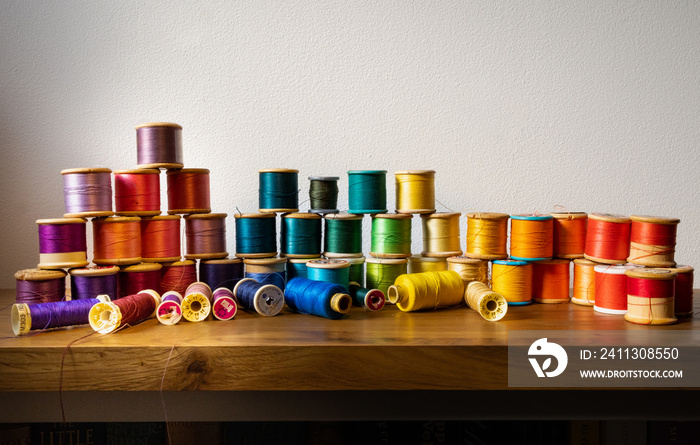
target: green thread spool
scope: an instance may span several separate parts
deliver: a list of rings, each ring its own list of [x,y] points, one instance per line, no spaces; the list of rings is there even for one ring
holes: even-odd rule
[[[386,170],[352,170],[348,172],[348,191],[349,213],[362,214],[370,214],[383,213],[387,212],[386,193]]]
[[[386,295],[388,290],[389,286],[393,285],[397,277],[407,273],[407,269],[408,259],[392,259],[366,258],[366,288],[377,288]]]
[[[372,215],[371,242],[370,256],[378,258],[407,258],[411,256],[411,226],[412,214],[380,214]]]
[[[309,212],[325,214],[330,213],[339,213],[337,204],[338,194],[338,184],[339,177],[333,177],[313,176],[308,178],[310,182],[309,194],[310,204],[310,208]]]
[[[259,211],[264,213],[287,212],[298,212],[298,170],[292,169],[264,169],[259,171]]]
[[[346,261],[350,263],[349,272],[349,281],[357,283],[361,286],[364,286],[365,282],[365,257],[364,256],[360,257],[355,257],[333,258]]]
[[[321,234],[321,216],[314,213],[291,213],[282,215],[280,244],[282,255],[292,258],[311,258],[320,256],[322,235]]]
[[[307,277],[311,280],[338,284],[346,288],[346,290],[349,289],[349,271],[350,265],[347,261],[335,259],[320,259],[307,262]]]
[[[336,258],[357,257],[362,257],[362,229],[363,215],[358,215],[347,213],[338,213],[324,216],[325,225],[324,242],[324,256]]]
[[[273,213],[254,213],[242,214],[234,214],[236,235],[236,257],[243,258],[265,258],[277,256],[276,229],[276,215]]]

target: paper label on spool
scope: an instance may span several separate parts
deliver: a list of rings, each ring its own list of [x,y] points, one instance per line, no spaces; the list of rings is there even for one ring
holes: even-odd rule
[[[159,322],[165,325],[174,325],[181,319],[182,315],[182,309],[179,304],[173,301],[165,301],[159,305],[156,316]]]
[[[211,305],[208,299],[204,295],[197,293],[192,293],[185,297],[182,303],[182,314],[185,319],[192,322],[197,322],[205,320],[208,316],[211,310]]]
[[[216,299],[213,305],[213,313],[215,317],[219,320],[228,320],[233,319],[236,313],[237,309],[236,303],[232,298],[226,297],[223,297]]]
[[[12,308],[12,312],[11,317],[12,327],[15,335],[23,335],[27,333],[31,330],[31,318],[29,308],[27,304],[14,304]]]

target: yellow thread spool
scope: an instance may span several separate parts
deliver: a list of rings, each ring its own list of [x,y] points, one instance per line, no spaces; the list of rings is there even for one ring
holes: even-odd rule
[[[573,294],[571,302],[579,305],[588,306],[594,306],[595,302],[595,266],[601,264],[582,258],[578,258],[573,261],[574,264],[573,269],[574,276],[573,281]]]
[[[427,213],[433,213],[436,211],[435,206],[435,188],[434,184],[435,170],[411,170],[409,171],[395,171],[396,189],[396,213],[403,213],[418,214]]]
[[[423,250],[422,255],[425,257],[447,257],[451,256],[462,255],[460,243],[460,232],[459,223],[460,213],[440,213],[425,214],[421,215],[423,238]]]
[[[183,318],[191,322],[199,322],[204,320],[209,316],[211,309],[212,292],[210,287],[204,282],[196,282],[189,285],[186,290],[181,305]]]
[[[399,309],[405,312],[456,306],[462,303],[464,294],[464,285],[459,275],[453,271],[446,271],[442,272],[431,272],[400,275],[392,286],[388,288],[387,296],[392,303],[396,304]]]
[[[455,256],[447,258],[448,269],[457,272],[460,276],[464,283],[465,289],[468,284],[473,281],[478,281],[488,285],[489,280],[488,267],[488,261],[460,256]]]
[[[532,264],[524,261],[508,260],[497,260],[492,263],[492,289],[505,297],[509,305],[526,305],[532,303],[532,288],[533,268]]]
[[[467,220],[467,231],[465,256],[472,258],[488,260],[503,259],[508,258],[507,247],[508,234],[507,236],[509,214],[500,213],[494,213],[472,212],[466,214]]]
[[[486,321],[498,321],[504,317],[507,312],[508,304],[505,297],[489,288],[488,286],[480,282],[474,281],[467,286],[465,300],[470,308],[477,311]]]
[[[448,270],[447,263],[444,258],[435,258],[418,255],[409,256],[408,273],[436,272]]]

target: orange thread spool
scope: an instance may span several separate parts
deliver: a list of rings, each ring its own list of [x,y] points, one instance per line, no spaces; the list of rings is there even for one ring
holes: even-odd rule
[[[189,285],[197,281],[197,276],[195,262],[190,260],[183,260],[170,263],[164,263],[161,272],[161,278],[160,285],[162,292],[175,291],[183,295]]]
[[[552,304],[569,302],[570,260],[560,259],[553,260],[539,261],[533,263],[533,270],[532,291],[533,301],[540,303],[547,303]]]
[[[182,169],[180,170],[167,170],[167,177],[168,214],[190,214],[211,213],[210,196],[210,182],[208,169]]]
[[[651,267],[672,267],[676,265],[674,258],[676,241],[676,230],[680,219],[648,216],[638,216],[634,215],[630,216],[631,222],[630,251],[628,262],[635,264]]]
[[[599,264],[585,259],[580,258],[572,260],[574,264],[573,269],[574,273],[573,284],[573,294],[571,302],[579,305],[588,306],[593,306],[595,303],[595,266]]]
[[[595,262],[609,264],[621,264],[627,262],[630,246],[631,219],[626,216],[611,214],[593,213],[588,216],[585,251],[584,256],[585,258]]]
[[[627,281],[627,300],[628,310],[624,317],[627,321],[638,324],[653,325],[665,325],[677,323],[677,319],[674,315],[674,295],[676,272],[665,269],[634,268],[626,271]]]
[[[554,212],[550,214],[554,217],[553,224],[553,255],[557,258],[567,258],[569,259],[582,258],[584,254],[585,248],[587,221],[588,213],[580,212]]]
[[[108,217],[106,218],[96,218],[92,220],[93,228],[94,263],[100,265],[122,265],[135,264],[141,262],[141,250],[140,217]]]
[[[181,246],[180,237],[181,219],[179,215],[163,215],[161,216],[147,217],[141,219],[141,239],[142,261],[147,262],[170,262],[179,260],[181,257]]]
[[[508,257],[507,246],[508,234],[507,236],[509,215],[502,213],[492,213],[472,212],[466,214],[467,220],[467,235],[466,239],[467,247],[465,256],[472,258],[489,260],[504,259]]]
[[[669,270],[677,273],[675,280],[675,292],[674,296],[675,300],[674,313],[676,317],[681,318],[693,316],[693,297],[694,275],[694,268],[686,265],[680,265],[673,268],[666,268]]]
[[[115,211],[116,215],[129,216],[153,216],[161,214],[160,205],[160,179],[159,170],[153,169],[134,169],[130,170],[121,170],[113,172],[114,178],[114,189]]]
[[[553,217],[550,215],[520,214],[518,215],[511,215],[511,243],[510,248],[511,258],[517,260],[537,261],[550,259],[553,255]]]
[[[601,313],[617,315],[624,315],[627,311],[627,282],[626,271],[637,267],[630,265],[598,265],[594,267],[595,275],[595,295],[594,310]]]

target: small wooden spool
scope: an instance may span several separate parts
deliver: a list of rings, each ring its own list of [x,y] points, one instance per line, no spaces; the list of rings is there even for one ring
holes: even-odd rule
[[[507,246],[508,232],[508,220],[511,216],[503,213],[483,212],[471,212],[466,214],[468,227],[466,239],[466,246],[465,257],[487,260],[491,260],[504,259],[508,258]],[[484,227],[489,227],[488,231]]]
[[[238,238],[240,231],[237,225],[236,229],[237,231],[237,243],[235,256],[239,258],[248,259],[276,257],[278,251],[260,252],[241,252],[240,246],[238,246]],[[269,218],[276,219],[276,213],[235,213],[234,217],[236,221],[243,219],[265,219]],[[274,233],[275,241],[276,246],[276,232]]]
[[[40,261],[37,267],[40,269],[57,269],[83,267],[89,264],[87,260],[87,250],[85,234],[85,226],[82,230],[83,235],[81,240],[85,250],[80,250],[72,252],[41,253],[41,248],[39,256]],[[64,225],[75,224],[86,225],[86,220],[81,218],[58,218],[54,219],[40,219],[35,222],[38,226],[50,225]]]
[[[435,170],[407,170],[394,172],[396,184],[396,212],[407,214],[427,214],[435,212],[435,188],[434,186]],[[413,183],[418,183],[417,180],[425,185],[422,194]]]
[[[166,171],[167,185],[168,207],[167,214],[181,214],[185,215],[198,214],[206,214],[211,212],[210,195],[209,170],[201,168],[187,168],[189,169],[171,170]],[[183,203],[183,196],[190,195],[185,198]]]
[[[187,251],[185,255],[185,259],[217,259],[229,257],[226,249],[226,231],[225,220],[228,214],[224,213],[208,213],[206,214],[196,214],[188,215],[184,217],[186,229],[186,243]],[[216,245],[207,246],[207,250],[202,250],[202,246],[197,246],[194,241],[194,225],[196,221],[211,221],[212,228],[207,229],[208,231],[217,228],[221,231],[221,238]],[[208,239],[214,235],[206,234]],[[219,227],[214,227],[217,223]]]
[[[676,263],[674,258],[675,254],[675,236],[676,226],[680,223],[680,219],[653,216],[631,215],[630,218],[632,222],[631,228],[630,253],[627,262],[648,267],[663,268],[675,267]],[[635,242],[638,230],[644,225],[649,225],[647,224],[663,226],[673,232],[673,243],[670,245],[649,245]]]
[[[117,299],[119,295],[118,292],[118,277],[117,275],[120,269],[118,266],[90,266],[86,267],[69,269],[69,273],[71,277],[71,298],[76,300],[76,285],[73,284],[74,277],[83,277],[88,280],[95,277],[114,276],[108,280],[112,280],[111,283],[116,293],[110,295],[106,292],[100,292],[105,295],[106,295],[111,299]],[[93,296],[86,296],[85,298],[93,298]]]
[[[115,215],[112,209],[111,174],[111,169],[105,168],[74,168],[70,169],[65,169],[61,171],[61,174],[64,178],[64,187],[68,175],[74,175],[82,177],[85,177],[93,175],[98,176],[102,175],[109,177],[109,209],[106,202],[105,203],[104,208],[90,210],[86,209],[75,212],[67,212],[64,214],[64,218],[82,218],[105,217]]]
[[[243,260],[245,267],[245,273],[284,273],[286,270],[286,264],[288,259],[284,257],[276,257],[274,258],[247,258]]]
[[[406,246],[404,246],[406,251],[401,253],[390,253],[370,252],[370,256],[375,258],[390,259],[398,259],[402,258],[406,259],[411,256],[411,246],[410,239]],[[372,214],[372,220],[379,219],[410,220],[413,218],[413,214],[403,213],[383,213],[379,214]]]
[[[628,278],[628,309],[624,319],[635,324],[654,325],[667,325],[676,323],[678,320],[674,314],[674,283],[677,273],[666,269],[633,268],[625,272]],[[654,286],[658,285],[659,289],[664,288],[660,298],[655,291],[653,295],[635,295],[635,284],[634,280],[646,280],[659,281]]]
[[[160,171],[156,169],[130,169],[126,170],[117,170],[113,171],[114,179],[115,209],[115,215],[126,216],[155,216],[161,214],[160,205]],[[159,206],[148,210],[129,210],[123,207],[123,202],[120,206],[118,197],[124,195],[131,197],[128,205],[139,206],[141,197],[145,195],[144,190],[137,189],[137,185],[121,175],[133,175],[156,176],[152,180],[155,184],[154,189],[149,191],[154,194]]]
[[[594,270],[595,266],[600,264],[583,258],[578,258],[573,260],[573,271],[574,275],[573,280],[573,295],[571,301],[572,303],[584,306],[594,306],[595,302],[595,279]]]
[[[586,225],[588,214],[584,212],[552,212],[554,226],[553,237],[553,254],[555,258],[573,259],[578,258],[583,258],[585,248],[586,232]]]
[[[148,274],[149,281],[152,281],[151,286],[146,287],[146,289],[151,289],[159,293],[162,291],[160,284],[162,264],[156,263],[144,263],[146,262],[120,268],[118,275],[118,292],[119,298],[138,293],[144,290],[143,288],[138,288],[134,286],[135,274]]]
[[[280,245],[281,255],[290,258],[312,258],[317,257],[320,255],[322,239],[322,232],[321,225],[322,215],[315,213],[287,213],[282,215],[282,222],[281,220],[282,228],[281,233],[282,239]],[[292,253],[284,252],[285,247],[285,236],[289,236],[284,227],[285,222],[284,219],[293,219],[317,220],[319,237],[317,241],[318,245],[318,250],[314,252],[302,253]]]
[[[100,218],[96,218],[92,220],[93,227],[94,263],[100,265],[127,265],[141,263],[140,217],[129,217],[115,216],[117,217]],[[135,225],[133,238],[120,240],[112,243],[109,246],[105,244],[104,233],[110,225]],[[125,252],[123,257],[109,257],[109,253],[114,254],[114,251],[117,246]],[[107,249],[107,253],[102,251]]]
[[[182,126],[174,123],[164,122],[153,122],[141,124],[135,127],[137,134],[137,163],[139,168],[150,168],[179,169],[183,168],[182,130]],[[148,152],[146,145],[150,143],[152,139],[157,139],[157,153]]]
[[[623,215],[600,213],[592,213],[588,215],[588,221],[585,252],[584,257],[589,260],[599,263],[610,264],[623,264],[627,262],[627,258],[629,254],[629,230],[626,231],[626,238],[614,240],[608,240],[600,239],[596,232],[592,231],[591,227],[598,222],[610,225],[611,229],[616,224],[630,226],[632,220],[628,217]],[[601,243],[607,247],[617,246],[616,253],[609,258],[602,258],[599,253],[592,253],[597,250],[601,250]]]
[[[183,260],[167,263],[162,263],[161,276],[161,283],[160,287],[163,292],[173,290],[183,295],[186,289],[192,282],[196,282],[197,278],[195,261],[191,260]],[[189,271],[194,271],[188,276],[184,275]]]
[[[423,234],[423,250],[420,254],[424,257],[446,258],[453,256],[460,256],[463,252],[460,247],[459,223],[460,213],[439,212],[437,213],[421,214],[421,218]],[[449,230],[450,228],[455,236],[449,236],[449,250],[435,251],[430,248],[430,240],[426,238],[426,234],[437,231],[437,225],[444,222],[449,225]]]

